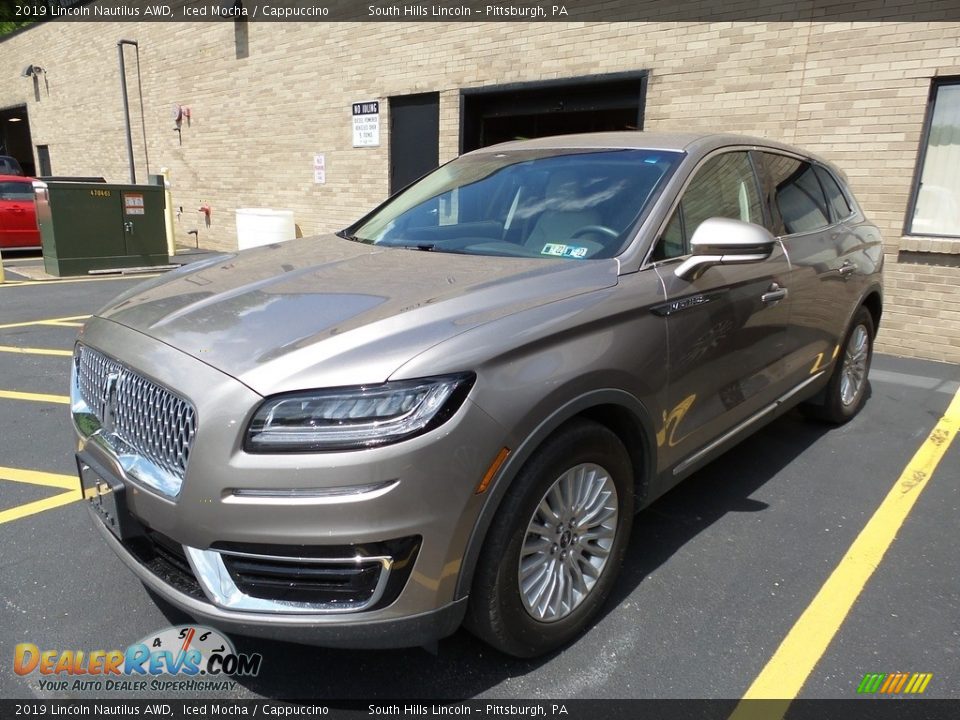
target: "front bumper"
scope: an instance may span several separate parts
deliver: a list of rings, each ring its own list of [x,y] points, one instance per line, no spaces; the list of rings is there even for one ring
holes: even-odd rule
[[[152,593],[200,622],[228,633],[337,648],[373,649],[415,647],[441,639],[455,632],[466,614],[467,597],[430,611],[402,617],[378,618],[361,614],[343,616],[331,623],[329,615],[292,615],[247,613],[219,609],[208,601],[179,590],[140,563],[91,511],[95,525],[105,541],[124,563]]]
[[[464,552],[484,499],[473,491],[502,445],[504,430],[468,399],[447,423],[424,435],[394,445],[353,452],[253,456],[242,451],[242,432],[261,397],[236,380],[179,351],[110,321],[94,320],[80,340],[189,399],[197,409],[197,430],[184,482],[177,497],[167,497],[126,473],[106,444],[77,430],[79,459],[123,489],[125,507],[136,522],[181,547],[201,592],[160,573],[119,540],[95,512],[96,524],[109,545],[152,592],[201,621],[233,633],[277,637],[329,646],[398,647],[425,644],[455,631],[465,612],[464,598],[454,596]],[[418,539],[409,566],[388,576],[404,580],[401,588],[380,587],[362,602],[317,603],[285,602],[250,596],[221,561],[234,550],[247,557],[281,558],[284,563],[312,553],[324,556],[324,549],[349,546],[382,547],[410,538]],[[382,562],[385,570],[398,559],[392,555],[363,554],[363,563]],[[272,491],[258,496],[257,489]]]

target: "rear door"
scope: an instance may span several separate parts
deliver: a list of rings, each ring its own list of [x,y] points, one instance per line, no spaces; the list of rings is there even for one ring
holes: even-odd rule
[[[847,281],[857,269],[849,255],[862,244],[840,221],[839,215],[850,216],[851,209],[827,171],[808,159],[767,151],[756,153],[755,157],[764,174],[764,186],[772,212],[772,230],[781,240],[792,266],[788,280],[792,303],[790,353],[787,362],[788,371],[797,383],[828,368],[847,322],[852,300],[848,297]]]
[[[679,279],[673,271],[690,252],[690,239],[699,224],[710,217],[726,217],[762,225],[767,221],[757,178],[748,151],[730,151],[710,157],[696,170],[654,251],[653,259],[664,261],[656,267],[664,285],[667,302],[653,310],[667,320],[669,344],[669,386],[662,404],[665,409],[658,441],[665,468],[689,457],[784,394],[789,386],[784,365],[788,349],[789,302],[783,291],[790,268],[779,242],[770,258],[756,264],[712,266],[694,280]]]
[[[41,243],[36,218],[34,193],[31,180],[7,180],[0,181],[0,245],[10,248],[31,247],[39,247]]]

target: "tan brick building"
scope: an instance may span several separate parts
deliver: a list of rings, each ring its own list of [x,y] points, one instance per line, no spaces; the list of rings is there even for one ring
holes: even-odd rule
[[[740,132],[779,139],[817,152],[846,170],[858,199],[885,235],[887,263],[885,314],[878,348],[897,354],[960,362],[960,228],[938,232],[936,238],[904,233],[914,202],[914,175],[923,146],[931,91],[943,77],[960,77],[960,23],[818,23],[410,23],[51,23],[39,25],[0,42],[0,117],[26,109],[34,164],[48,161],[54,175],[100,175],[119,183],[129,178],[116,42],[124,37],[139,42],[143,105],[141,117],[134,50],[125,55],[138,180],[166,166],[172,177],[178,244],[193,244],[187,231],[197,229],[202,247],[236,248],[235,209],[250,207],[289,208],[305,235],[342,228],[390,193],[392,165],[419,152],[443,162],[474,145],[509,133],[513,117],[520,134],[552,127],[575,129],[589,117],[590,87],[609,88],[610,97],[597,100],[614,121],[647,129],[705,129]],[[392,143],[392,114],[420,93],[436,112],[436,138]],[[353,147],[352,103],[379,101],[379,146]],[[189,106],[191,118],[175,133],[172,107]],[[325,156],[325,184],[314,182],[314,155]],[[203,202],[212,208],[209,228],[197,210]],[[30,78],[22,75],[30,64],[43,69]]]

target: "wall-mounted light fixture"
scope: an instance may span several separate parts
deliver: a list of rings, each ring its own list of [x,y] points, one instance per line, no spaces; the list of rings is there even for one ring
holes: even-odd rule
[[[49,86],[46,75],[46,70],[41,66],[34,64],[30,64],[25,67],[21,74],[22,78],[32,78],[34,87],[35,100],[40,102],[39,77],[42,75],[44,79],[44,83],[47,94],[49,97]]]
[[[178,133],[178,137],[181,145],[182,145],[182,136],[181,132],[183,120],[186,120],[188,128],[190,125],[192,112],[190,107],[174,103],[172,111],[172,115],[175,126],[174,126],[173,130]]]

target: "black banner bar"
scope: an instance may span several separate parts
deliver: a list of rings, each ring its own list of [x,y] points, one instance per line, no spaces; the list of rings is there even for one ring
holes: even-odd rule
[[[364,701],[352,700],[281,701],[271,700],[117,700],[89,701],[42,699],[0,701],[0,720],[24,719],[45,720],[85,717],[100,720],[104,718],[160,718],[178,720],[230,717],[261,718],[265,720],[358,720],[363,717],[381,720],[460,718],[514,720],[726,720],[736,709],[739,716],[763,720],[892,720],[953,720],[960,715],[960,700],[931,700],[892,697],[883,699],[821,700],[798,700],[788,705],[784,700],[749,700],[740,707],[737,700],[385,700]]]
[[[0,0],[0,22],[96,21],[217,22],[509,22],[785,21],[816,22],[856,21],[907,22],[960,20],[960,2],[953,0],[634,0],[196,0]]]

